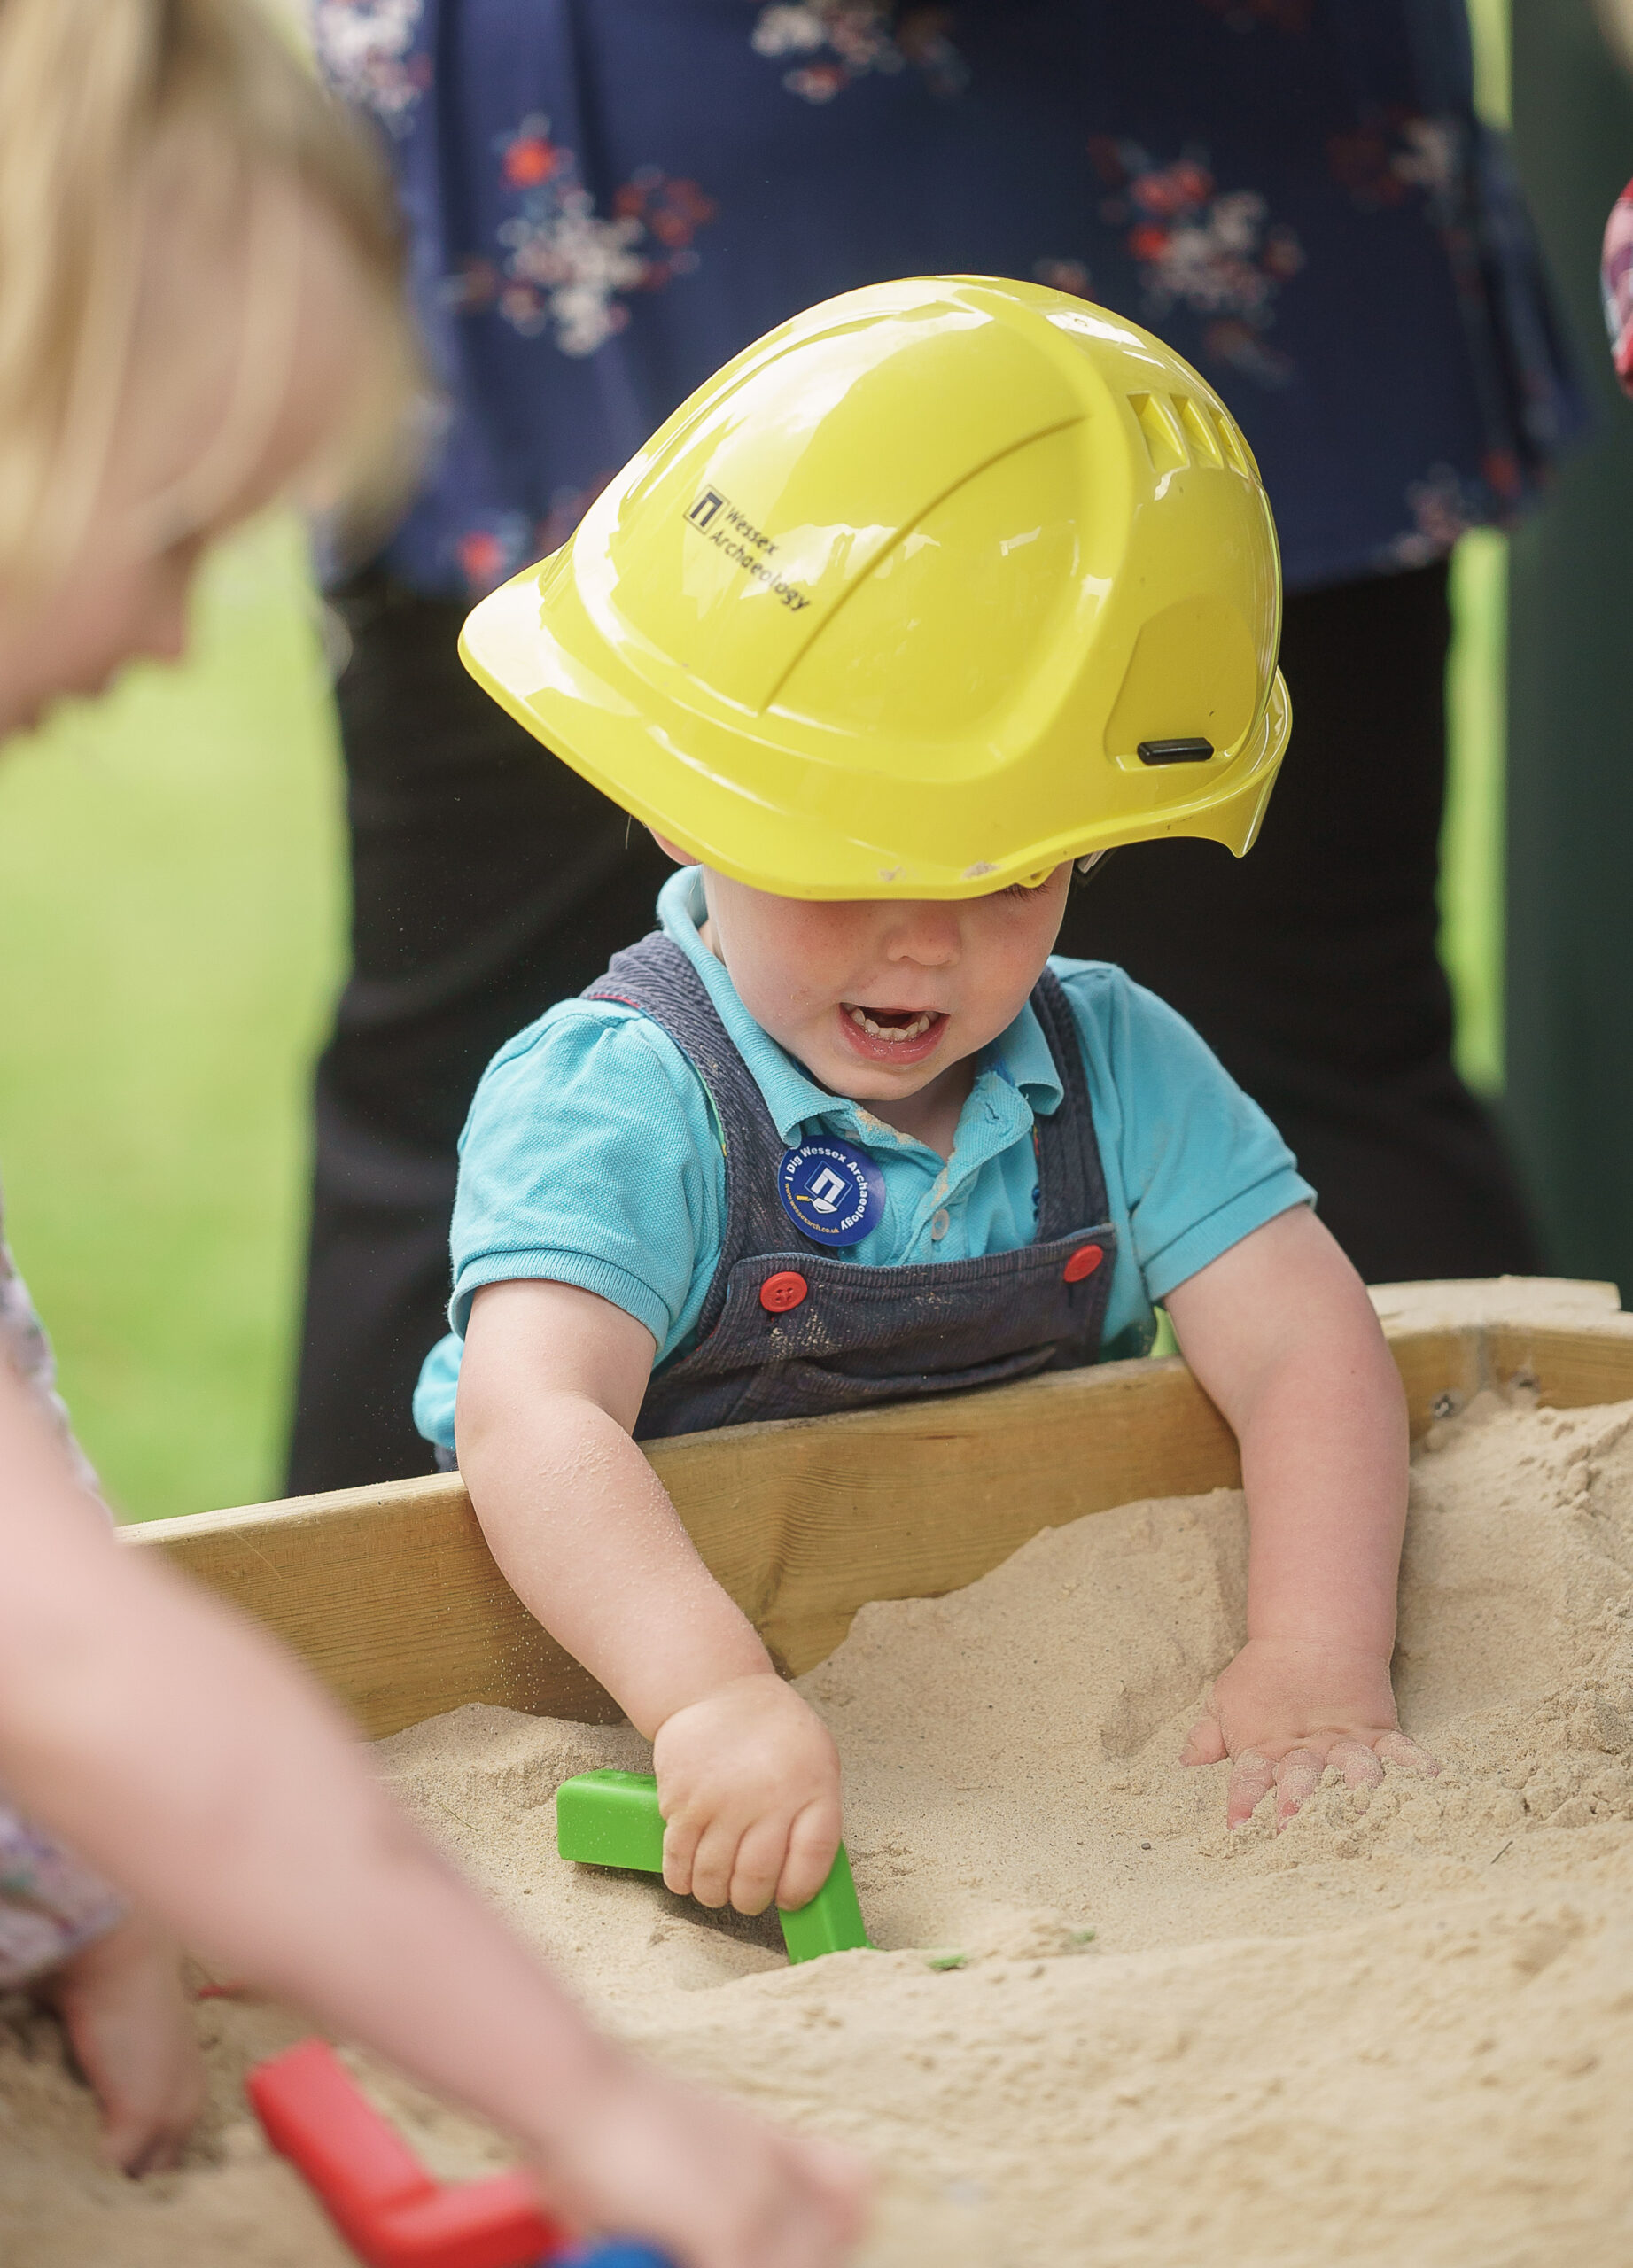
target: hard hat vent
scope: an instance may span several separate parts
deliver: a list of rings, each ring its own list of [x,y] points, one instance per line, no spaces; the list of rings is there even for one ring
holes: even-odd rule
[[[1180,419],[1197,457],[1217,467],[1222,466],[1224,460],[1219,438],[1205,408],[1192,397],[1179,398],[1177,405]]]
[[[1153,469],[1159,476],[1196,462],[1221,469],[1228,462],[1233,470],[1245,474],[1248,470],[1241,449],[1238,447],[1228,419],[1217,422],[1209,408],[1194,397],[1141,392],[1129,396]]]
[[[1159,475],[1183,468],[1188,462],[1188,454],[1172,402],[1167,397],[1142,392],[1130,397],[1154,470]]]

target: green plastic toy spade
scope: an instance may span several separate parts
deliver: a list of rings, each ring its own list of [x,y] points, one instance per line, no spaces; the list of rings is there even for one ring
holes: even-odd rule
[[[595,1770],[568,1779],[558,1787],[556,1800],[557,1845],[560,1856],[572,1861],[654,1873],[662,1872],[664,1823],[658,1810],[655,1776],[612,1770]],[[846,1950],[866,1948],[868,1944],[846,1852],[841,1843],[826,1884],[805,1907],[779,1914],[790,1964]]]

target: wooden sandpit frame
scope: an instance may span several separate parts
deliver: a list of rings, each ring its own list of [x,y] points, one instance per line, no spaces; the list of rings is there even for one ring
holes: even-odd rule
[[[651,1444],[649,1455],[711,1570],[754,1621],[778,1660],[796,1675],[828,1657],[867,1601],[944,1594],[976,1580],[1042,1529],[1145,1497],[1200,1494],[1240,1480],[1234,1439],[1179,1358],[1114,1363],[971,1394],[818,1419],[757,1424]],[[159,1521],[123,1531],[133,1548],[154,1549],[282,1637],[375,1738],[471,1701],[595,1723],[619,1717],[609,1696],[528,1616],[494,1564],[457,1474]],[[1526,1380],[1546,1406],[1574,1407],[1633,1398],[1633,1314],[1621,1314],[1614,1285],[1506,1278],[1486,1283],[1382,1286],[1372,1293],[1406,1386],[1413,1438],[1484,1387]]]

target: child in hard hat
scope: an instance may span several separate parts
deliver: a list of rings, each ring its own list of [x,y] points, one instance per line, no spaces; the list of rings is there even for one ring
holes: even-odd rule
[[[202,2102],[202,2073],[174,1941],[179,1937],[478,2109],[522,2143],[564,2218],[662,2242],[686,2268],[834,2268],[859,2218],[860,2173],[844,2154],[775,2134],[730,2106],[693,2093],[599,2038],[535,1959],[385,1798],[338,1714],[281,1651],[114,1537],[52,1394],[48,1348],[0,1242],[0,1992],[24,1985],[55,2001],[101,2103],[108,2156],[133,2174],[173,2162]],[[412,379],[390,205],[369,152],[246,0],[0,0],[0,740],[65,692],[94,693],[132,655],[180,651],[191,571],[212,535],[292,485],[319,502],[354,485],[372,435],[389,447]]]
[[[494,1556],[525,1601],[653,1738],[670,1888],[749,1910],[804,1903],[823,1882],[840,1832],[839,1771],[832,1738],[701,1562],[636,1441],[708,1426],[853,1408],[1147,1351],[1163,1300],[1185,1353],[1239,1436],[1252,1527],[1248,1643],[1215,1683],[1185,1760],[1233,1760],[1226,1815],[1239,1825],[1272,1789],[1284,1821],[1333,1764],[1356,1786],[1429,1759],[1399,1732],[1389,1676],[1408,1454],[1404,1393],[1361,1282],[1318,1220],[1286,1146],[1185,1023],[1111,967],[1049,960],[1072,874],[1120,843],[1190,833],[1248,850],[1287,739],[1275,534],[1251,454],[1212,389],[1153,337],[1081,301],[1030,285],[945,278],[869,288],[821,307],[755,345],[673,416],[556,555],[478,607],[464,643],[475,675],[548,745],[636,815],[684,865],[659,897],[659,930],[500,1052],[470,1114],[454,1229],[454,1332],[428,1358],[416,1404],[423,1431],[458,1460]]]

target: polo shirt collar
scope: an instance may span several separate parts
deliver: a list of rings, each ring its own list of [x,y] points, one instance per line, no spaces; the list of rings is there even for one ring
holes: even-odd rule
[[[886,1130],[862,1104],[824,1089],[754,1021],[742,1003],[726,966],[709,951],[700,934],[706,913],[701,867],[690,866],[672,875],[660,892],[657,910],[663,932],[680,948],[699,975],[728,1034],[751,1075],[784,1144],[794,1145],[809,1121],[843,1119],[850,1131],[867,1140]],[[980,1052],[971,1104],[989,1080],[1015,1090],[1035,1115],[1052,1115],[1064,1098],[1047,1040],[1029,1000],[1007,1029]]]

